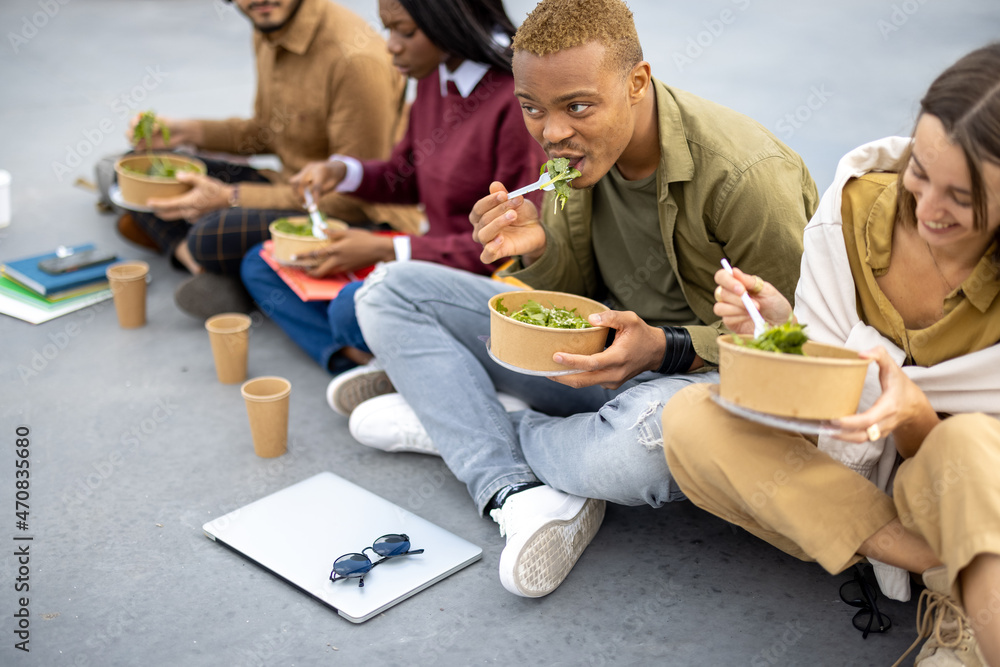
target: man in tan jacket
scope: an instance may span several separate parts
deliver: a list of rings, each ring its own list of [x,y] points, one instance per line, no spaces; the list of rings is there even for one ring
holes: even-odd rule
[[[182,174],[177,178],[192,183],[192,191],[176,197],[150,201],[151,212],[134,212],[120,220],[119,229],[126,238],[168,254],[195,276],[180,286],[175,296],[179,307],[196,316],[207,316],[216,311],[251,305],[237,279],[240,261],[247,250],[268,237],[268,224],[279,217],[303,213],[302,204],[287,181],[309,161],[324,160],[336,152],[367,160],[388,157],[400,120],[405,81],[394,69],[381,37],[362,17],[328,0],[235,0],[235,5],[254,25],[253,40],[257,71],[257,89],[253,116],[247,119],[205,120],[163,118],[171,136],[168,146],[157,136],[156,147],[192,146],[200,150],[244,155],[275,154],[282,162],[282,172],[260,171],[246,165],[208,159],[208,175]],[[385,222],[405,228],[413,215],[409,208],[366,205],[346,195],[330,194],[318,203],[323,213],[353,223]]]

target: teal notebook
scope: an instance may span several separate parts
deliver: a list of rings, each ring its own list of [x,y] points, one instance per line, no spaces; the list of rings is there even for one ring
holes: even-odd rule
[[[38,266],[40,261],[60,256],[55,252],[50,252],[4,263],[3,272],[21,284],[44,296],[54,297],[59,294],[72,291],[88,285],[106,280],[105,273],[107,267],[119,260],[115,259],[99,264],[62,274],[52,275],[41,270]],[[94,244],[85,244],[68,248],[73,254],[94,248]]]

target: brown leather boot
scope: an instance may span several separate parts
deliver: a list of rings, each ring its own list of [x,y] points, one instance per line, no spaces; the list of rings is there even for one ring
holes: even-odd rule
[[[119,219],[117,223],[118,232],[126,239],[135,244],[155,251],[159,251],[159,247],[156,243],[136,222],[133,216],[129,213],[124,213]]]

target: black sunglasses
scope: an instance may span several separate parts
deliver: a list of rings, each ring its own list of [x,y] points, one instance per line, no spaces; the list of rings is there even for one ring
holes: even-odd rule
[[[840,588],[840,596],[843,602],[853,607],[859,608],[852,620],[854,627],[863,633],[863,640],[872,632],[881,633],[888,631],[892,626],[891,619],[879,611],[877,604],[878,595],[877,582],[873,581],[874,577],[874,571],[870,565],[863,567],[859,564],[855,567],[853,579],[842,584]]]
[[[359,587],[364,587],[364,576],[376,566],[394,557],[419,554],[423,553],[424,549],[410,550],[410,544],[409,537],[404,534],[389,534],[377,538],[372,546],[366,548],[360,553],[348,553],[337,558],[334,562],[329,581],[335,581],[339,579],[359,578]],[[364,553],[369,549],[382,558],[374,562]]]

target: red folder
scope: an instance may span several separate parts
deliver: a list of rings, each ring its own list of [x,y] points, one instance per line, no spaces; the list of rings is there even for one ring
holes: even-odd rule
[[[344,274],[336,274],[320,278],[315,278],[309,275],[303,269],[287,266],[283,266],[274,259],[271,253],[272,241],[268,240],[263,244],[260,254],[262,258],[303,301],[328,301],[334,299],[347,284],[356,280],[363,280],[375,267],[370,266]]]

